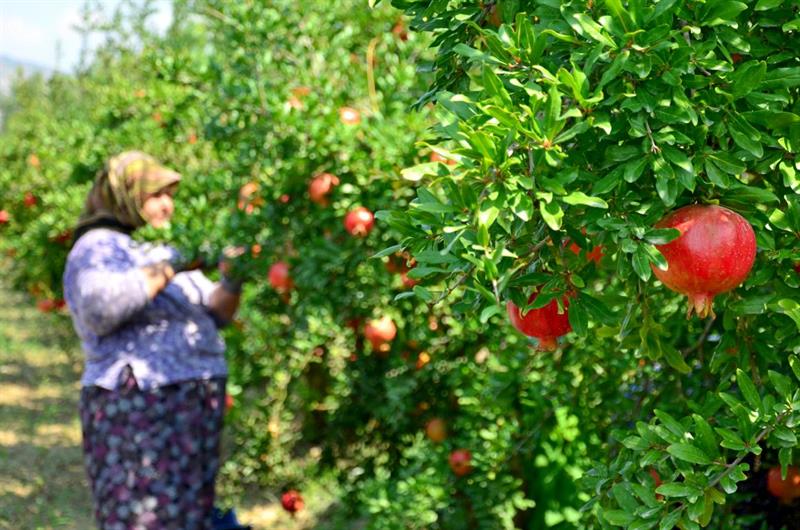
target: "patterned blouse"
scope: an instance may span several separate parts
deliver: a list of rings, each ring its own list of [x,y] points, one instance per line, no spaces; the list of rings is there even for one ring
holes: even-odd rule
[[[147,300],[145,276],[139,268],[168,258],[177,251],[170,246],[138,243],[125,233],[98,227],[81,236],[69,254],[63,278],[65,299],[86,356],[81,385],[116,389],[121,370],[130,363],[136,381],[143,390],[187,380],[227,376],[227,368],[224,355],[225,344],[218,332],[219,321],[210,313],[208,305],[211,292],[217,287],[200,270],[177,273],[171,282],[152,300]]]

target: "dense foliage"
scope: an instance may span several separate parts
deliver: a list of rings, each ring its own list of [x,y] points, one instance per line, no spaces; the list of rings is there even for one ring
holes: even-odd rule
[[[305,477],[331,470],[343,486],[342,521],[363,517],[375,529],[609,528],[788,528],[799,517],[796,503],[768,495],[767,470],[796,463],[800,368],[800,320],[797,237],[800,232],[796,154],[800,148],[798,1],[606,2],[399,0],[374,8],[355,0],[335,2],[176,0],[175,22],[163,37],[147,29],[148,4],[130,6],[107,24],[85,23],[109,40],[77,74],[18,82],[0,144],[0,232],[0,250],[12,259],[8,277],[47,310],[58,310],[61,276],[73,226],[95,173],[109,155],[129,147],[147,151],[183,172],[173,224],[164,231],[143,230],[136,237],[165,239],[208,262],[210,275],[224,245],[244,245],[250,250],[236,265],[248,280],[238,321],[225,331],[234,405],[228,417],[234,449],[224,468],[223,490],[227,497],[246,485],[302,491]],[[685,318],[687,299],[658,283],[651,267],[667,266],[657,246],[673,241],[680,232],[653,226],[670,211],[693,203],[722,205],[742,215],[755,231],[758,253],[745,284],[715,298],[716,319]],[[537,351],[551,341],[530,339],[509,324],[508,303],[566,318],[573,331],[560,338],[557,351]],[[361,205],[376,214],[371,230],[354,228],[347,214]]]

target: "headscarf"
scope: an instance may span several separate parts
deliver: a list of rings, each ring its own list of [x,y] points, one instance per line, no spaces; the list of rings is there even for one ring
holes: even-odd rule
[[[93,186],[88,196],[82,213],[75,229],[73,242],[90,229],[102,226],[116,229],[128,233],[146,224],[142,211],[143,204],[147,194],[154,193],[180,181],[182,175],[161,165],[155,158],[140,151],[126,151],[109,159],[102,170],[97,175]]]

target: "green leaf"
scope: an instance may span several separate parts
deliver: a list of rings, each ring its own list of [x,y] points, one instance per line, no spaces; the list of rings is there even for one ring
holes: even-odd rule
[[[745,165],[726,152],[718,151],[718,152],[706,154],[708,158],[713,161],[715,165],[723,171],[731,175],[737,176],[742,174],[745,169]]]
[[[757,390],[753,382],[747,374],[740,369],[737,368],[736,375],[738,386],[743,396],[750,406],[755,410],[762,410],[763,405]]]
[[[800,359],[795,355],[789,355],[789,363],[792,370],[796,378],[800,381]]]
[[[738,146],[747,151],[757,158],[763,157],[763,146],[758,140],[760,134],[743,120],[732,118],[727,124],[727,128],[734,141]]]
[[[714,458],[719,457],[719,447],[713,430],[707,420],[698,414],[693,414],[692,417],[694,421],[696,429],[696,440],[701,446],[704,452]]]
[[[654,413],[656,416],[668,430],[680,438],[684,436],[686,431],[682,424],[676,420],[673,416],[664,411],[659,409],[655,409]]]
[[[562,221],[564,215],[559,204],[555,200],[548,203],[540,200],[539,207],[542,217],[549,227],[554,230],[560,230]]]
[[[775,194],[768,190],[749,186],[741,186],[727,190],[723,195],[723,202],[733,202],[748,203],[752,204],[757,203],[768,203],[779,202],[779,198]]]
[[[633,268],[637,275],[645,282],[650,279],[652,271],[650,265],[650,260],[646,249],[640,245],[636,249],[632,257],[632,262]]]
[[[756,4],[755,11],[764,11],[773,9],[782,5],[785,0],[759,0]]]
[[[680,230],[673,228],[663,228],[661,229],[648,229],[645,233],[643,237],[646,241],[654,245],[663,245],[677,239],[681,234]]]
[[[636,516],[633,514],[623,510],[603,510],[603,516],[607,522],[613,525],[622,526],[626,526],[630,524],[636,520]]]
[[[659,0],[656,4],[652,14],[648,18],[648,20],[660,17],[661,16],[666,13],[668,13],[677,2],[677,0]]]
[[[735,22],[736,17],[743,11],[747,9],[747,4],[741,2],[729,0],[718,0],[707,5],[711,6],[703,20],[705,25],[712,26]]]
[[[575,333],[581,336],[585,335],[588,329],[588,316],[585,308],[579,298],[570,303],[568,314],[568,319]]]
[[[699,448],[688,443],[676,443],[667,447],[667,452],[671,455],[677,458],[694,464],[705,465],[711,464],[712,460],[706,453]]]
[[[398,244],[386,248],[371,256],[371,258],[379,258],[384,257],[399,251],[403,249],[403,244]]]
[[[512,104],[511,98],[500,79],[490,67],[485,66],[483,70],[483,84],[484,88],[490,96],[494,97],[506,107],[510,107]]]
[[[743,439],[734,431],[724,428],[715,428],[715,430],[722,438],[720,445],[725,448],[731,449],[735,451],[741,451],[747,448]]]
[[[796,446],[798,441],[797,437],[791,430],[781,424],[775,427],[772,435],[783,443],[779,444],[783,447],[792,447]]]
[[[571,205],[584,205],[597,208],[607,209],[608,205],[605,201],[597,197],[588,196],[582,192],[577,191],[560,198],[562,201]]]
[[[702,494],[702,490],[694,486],[685,483],[667,482],[659,486],[655,491],[659,494],[663,495],[666,497],[698,497]]]
[[[582,13],[576,13],[572,15],[572,20],[567,20],[576,32],[582,35],[587,36],[611,48],[616,49],[617,47],[616,42],[607,35],[602,32],[602,27],[587,15]]]
[[[671,512],[660,521],[659,530],[674,530],[677,526],[678,523],[684,510],[678,509]]]
[[[681,353],[675,347],[668,343],[661,343],[663,355],[668,364],[674,369],[683,374],[687,374],[691,372],[691,368],[686,363]]]
[[[790,399],[794,389],[789,378],[782,374],[768,369],[768,375],[770,380],[780,396],[786,399]]]
[[[739,99],[746,96],[754,89],[759,86],[765,76],[767,69],[766,61],[750,61],[737,68],[731,78],[731,91],[734,99]]]

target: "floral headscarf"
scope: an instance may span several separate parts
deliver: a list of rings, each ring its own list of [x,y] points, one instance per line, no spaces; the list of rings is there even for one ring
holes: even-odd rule
[[[125,229],[131,231],[147,224],[141,212],[146,195],[157,192],[181,180],[180,174],[161,165],[155,158],[140,151],[126,151],[109,159],[103,170],[99,172],[90,192],[75,230],[75,239],[92,227],[103,224],[116,224]]]

